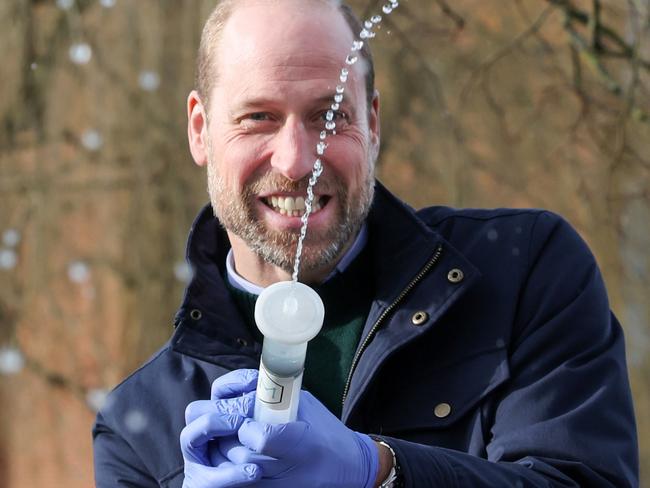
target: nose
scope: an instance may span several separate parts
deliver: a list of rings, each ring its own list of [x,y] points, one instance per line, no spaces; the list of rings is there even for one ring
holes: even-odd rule
[[[290,116],[276,135],[274,149],[271,159],[271,166],[277,171],[287,178],[293,181],[299,181],[311,172],[312,167],[315,160],[315,142],[312,147],[312,140],[303,122]]]

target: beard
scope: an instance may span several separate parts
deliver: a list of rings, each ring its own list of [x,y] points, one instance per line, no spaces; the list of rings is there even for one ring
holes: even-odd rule
[[[207,166],[208,180],[208,189],[214,213],[224,228],[241,238],[249,248],[266,262],[276,266],[289,273],[293,271],[296,250],[300,233],[300,228],[281,230],[268,228],[256,213],[256,205],[259,194],[279,192],[297,192],[306,196],[310,174],[299,181],[292,181],[278,174],[270,173],[252,177],[241,190],[229,187],[217,171],[211,153]],[[353,237],[357,235],[370,209],[374,194],[374,175],[372,169],[374,165],[369,159],[367,175],[356,193],[351,195],[342,178],[335,174],[328,172],[327,166],[315,186],[322,193],[334,196],[327,205],[336,204],[334,224],[323,230],[313,230],[308,227],[300,260],[300,271],[319,270],[333,265],[340,258],[340,254]]]

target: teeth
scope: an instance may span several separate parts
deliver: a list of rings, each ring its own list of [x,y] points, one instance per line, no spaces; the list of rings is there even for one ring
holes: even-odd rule
[[[287,196],[271,196],[266,199],[266,202],[280,214],[297,217],[301,216],[306,211],[305,198],[301,196],[297,197]],[[312,214],[322,208],[319,196],[312,203]]]

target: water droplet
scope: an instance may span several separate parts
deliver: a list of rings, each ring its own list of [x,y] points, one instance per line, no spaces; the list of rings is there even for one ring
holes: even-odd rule
[[[182,283],[188,284],[192,280],[193,276],[193,270],[191,266],[187,262],[183,261],[178,261],[174,266],[174,275],[177,280]]]
[[[100,149],[103,144],[103,139],[100,133],[93,129],[88,129],[82,134],[81,141],[83,146],[90,151],[96,151]]]
[[[339,110],[340,106],[340,104],[338,103],[334,103],[331,105],[331,109],[335,111]]]
[[[328,130],[334,130],[334,129],[336,126],[335,122],[331,121],[327,121],[329,122],[326,122],[325,127]]]
[[[397,8],[399,5],[399,4],[398,0],[389,0],[391,1],[391,5],[393,9]]]
[[[71,9],[74,5],[74,0],[57,0],[56,3],[57,7],[63,10],[67,10]]]
[[[347,74],[341,74],[339,79],[340,79],[341,82],[345,83],[347,80]]]
[[[358,59],[358,56],[348,55],[345,60],[346,64],[351,65],[355,63]]]
[[[367,19],[364,23],[364,27],[367,29],[371,29],[373,28],[373,24],[372,21],[368,20]]]
[[[382,11],[386,14],[390,14],[392,12],[393,8],[391,4],[386,4],[382,7]]]
[[[355,40],[353,43],[351,50],[354,51],[360,51],[362,48],[364,44],[363,41]]]
[[[127,429],[133,433],[139,433],[143,432],[146,428],[148,423],[148,419],[144,413],[138,410],[131,410],[125,415],[124,422]]]
[[[78,64],[87,64],[91,60],[92,56],[92,50],[89,44],[83,42],[72,44],[69,50],[69,57],[73,63]]]
[[[324,130],[320,132],[320,138],[321,140],[325,140],[327,136],[327,132]]]
[[[11,347],[0,347],[0,374],[8,375],[15,374],[21,371],[24,366],[24,358],[21,352],[17,348]]]
[[[3,234],[2,240],[5,245],[9,247],[15,247],[20,241],[21,237],[19,232],[15,229],[7,229]]]
[[[330,110],[329,109],[326,113],[326,120],[328,121],[332,121],[334,118],[334,111]]]
[[[38,66],[39,65],[35,62],[32,62],[30,66],[31,71],[32,70],[36,70]]]
[[[494,242],[498,239],[498,233],[496,229],[490,229],[487,234],[487,237],[489,241]]]
[[[362,39],[366,39],[370,37],[371,32],[368,30],[364,28],[360,33],[359,36]]]
[[[8,270],[12,269],[16,266],[17,262],[17,255],[13,249],[0,249],[0,269]]]
[[[100,0],[100,5],[105,8],[111,8],[115,6],[116,2],[116,0]]]
[[[320,158],[317,158],[314,164],[314,171],[317,172],[322,171],[322,162]]]
[[[336,94],[334,97],[334,101],[337,103],[341,103],[343,99],[343,95],[341,94]]]
[[[148,91],[155,91],[159,87],[160,83],[160,78],[157,72],[153,71],[142,71],[139,76],[138,81],[139,85],[143,90]]]
[[[99,389],[91,389],[87,392],[86,397],[86,402],[93,411],[98,412],[107,405],[109,390],[103,389],[97,388]]]
[[[342,68],[341,71],[341,75],[343,75],[347,77],[349,73],[349,70],[346,68]]]
[[[327,146],[324,142],[319,142],[316,147],[317,153],[319,155],[323,155]]]
[[[89,268],[85,262],[79,261],[73,261],[68,266],[68,277],[72,282],[80,284],[86,282],[90,276],[90,272]]]
[[[382,17],[380,15],[376,15],[371,18],[371,22],[374,22],[372,23],[377,24],[381,22],[382,21]]]
[[[336,93],[338,94],[342,94],[345,90],[345,88],[341,85],[337,85],[336,88]]]

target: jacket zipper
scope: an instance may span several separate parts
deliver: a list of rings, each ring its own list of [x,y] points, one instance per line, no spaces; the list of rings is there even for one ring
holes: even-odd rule
[[[342,405],[344,405],[348,394],[353,374],[355,369],[362,354],[369,344],[382,323],[385,319],[405,297],[431,269],[438,261],[442,252],[442,245],[439,245],[431,258],[391,304],[386,308],[378,318],[364,339],[360,347],[354,357],[345,385],[342,398]]]

